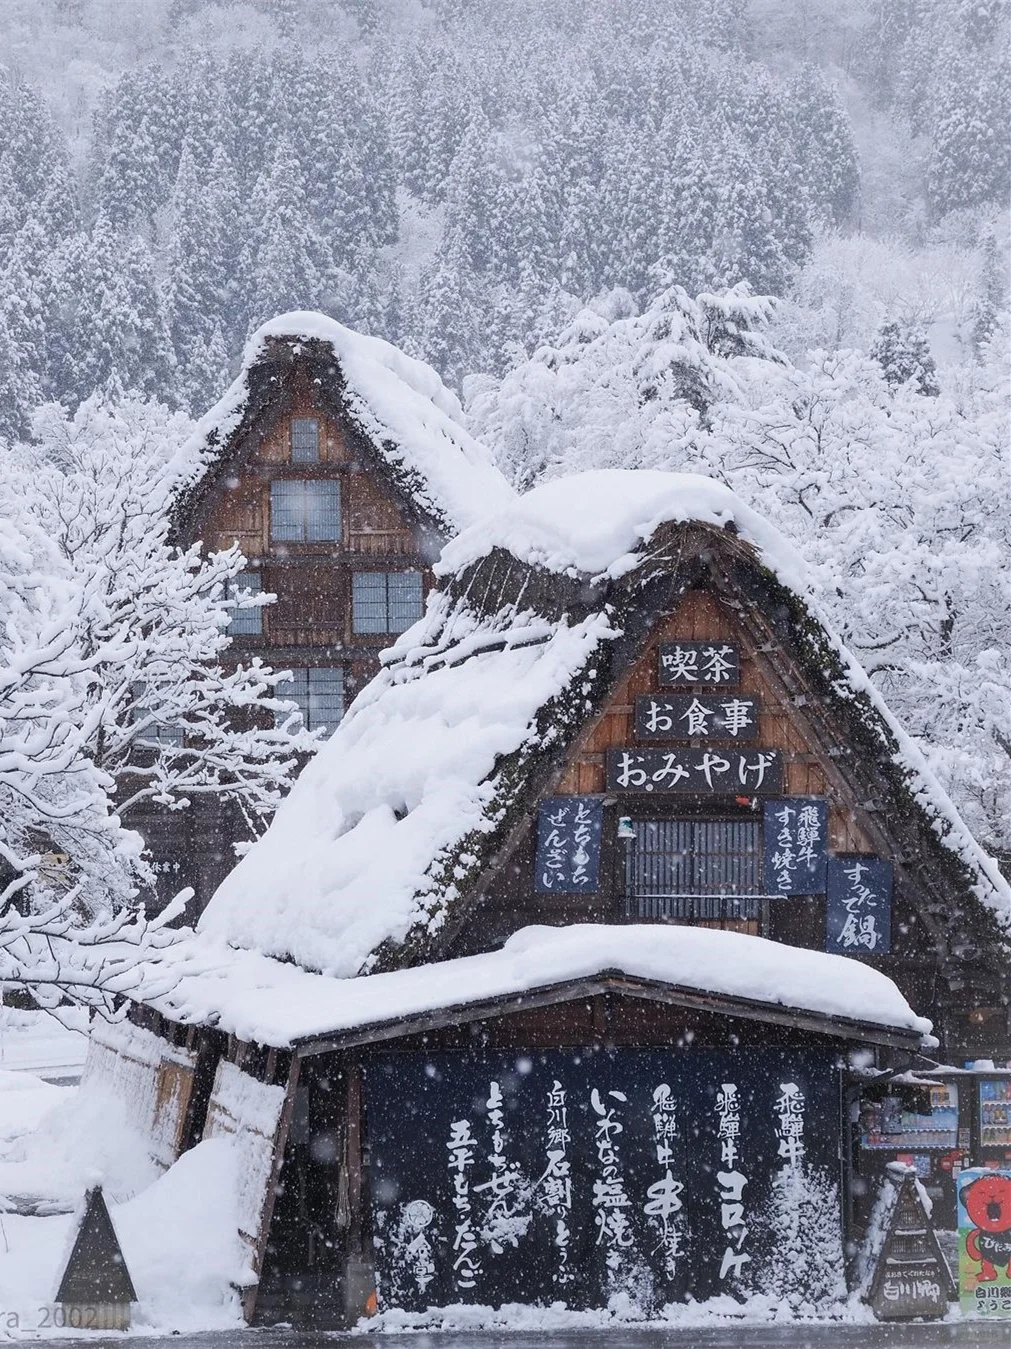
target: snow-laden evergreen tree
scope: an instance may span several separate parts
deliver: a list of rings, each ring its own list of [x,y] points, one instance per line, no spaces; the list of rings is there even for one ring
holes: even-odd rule
[[[870,357],[880,365],[887,383],[895,389],[912,381],[917,391],[925,396],[936,397],[941,392],[936,377],[936,364],[931,354],[926,335],[921,329],[898,320],[891,320],[881,327],[870,349]]]
[[[174,389],[181,403],[195,414],[208,408],[227,384],[228,356],[221,325],[225,302],[224,243],[218,210],[220,185],[213,182],[203,187],[189,144],[183,150],[170,207],[169,239],[165,257],[163,300],[176,363]]]
[[[23,516],[50,539],[79,604],[68,656],[84,673],[84,724],[90,761],[106,780],[111,801],[129,820],[131,807],[150,799],[180,810],[207,796],[239,803],[253,831],[273,812],[295,769],[297,754],[312,751],[316,737],[302,730],[295,705],[273,696],[281,678],[255,658],[247,665],[228,663],[228,626],[234,603],[227,586],[246,564],[236,547],[203,558],[199,546],[178,550],[170,542],[168,514],[173,492],[195,467],[180,451],[191,423],[160,405],[133,398],[117,403],[96,395],[83,403],[72,417],[56,404],[43,407],[36,416],[33,442],[18,447],[3,473],[5,497],[20,502]],[[242,605],[263,603],[262,597],[250,597]]]
[[[299,163],[289,138],[281,137],[270,165],[260,176],[250,203],[251,226],[241,268],[248,279],[248,326],[253,327],[281,311],[317,308],[332,279],[333,261],[328,245],[318,232],[306,206]]]

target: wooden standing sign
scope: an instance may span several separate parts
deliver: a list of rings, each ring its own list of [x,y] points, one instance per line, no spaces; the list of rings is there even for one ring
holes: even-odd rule
[[[901,1172],[893,1165],[886,1183],[897,1187],[866,1299],[878,1320],[900,1320],[944,1317],[955,1292],[952,1277],[916,1185],[916,1177],[911,1168],[902,1168]]]

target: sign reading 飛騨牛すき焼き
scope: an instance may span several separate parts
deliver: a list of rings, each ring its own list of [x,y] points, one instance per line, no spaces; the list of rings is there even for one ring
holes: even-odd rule
[[[595,893],[599,885],[599,867],[604,803],[596,797],[560,796],[544,800],[539,806],[537,848],[535,866],[535,890],[539,892],[574,893]]]
[[[748,795],[757,793],[772,794],[781,791],[783,774],[782,757],[778,751],[756,748],[746,750],[689,748],[673,750],[649,749],[610,749],[606,757],[606,784],[608,789],[637,792]]]
[[[740,679],[740,662],[738,648],[716,641],[703,642],[683,641],[675,643],[664,643],[659,646],[659,681],[664,685],[699,687],[706,689],[736,687]]]
[[[826,871],[827,889],[826,948],[829,952],[846,955],[887,954],[890,950],[892,891],[892,865],[875,857],[854,855],[828,858]]]
[[[694,695],[652,695],[636,697],[635,734],[644,739],[689,739],[750,741],[756,738],[758,727],[758,700],[729,693],[721,695],[701,694]]]
[[[826,884],[826,858],[828,814],[826,801],[815,798],[784,798],[765,801],[763,826],[764,844],[764,887],[770,895],[804,895],[825,893]]]

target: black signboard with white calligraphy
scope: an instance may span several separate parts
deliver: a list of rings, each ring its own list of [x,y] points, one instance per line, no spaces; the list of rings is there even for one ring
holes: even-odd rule
[[[826,881],[828,811],[826,801],[815,798],[785,798],[764,802],[764,886],[769,895],[809,895],[825,893]]]
[[[740,664],[738,648],[717,641],[703,642],[684,641],[676,643],[668,643],[659,645],[659,680],[662,685],[697,686],[704,688],[728,688],[737,686],[740,678]]]
[[[606,783],[608,790],[660,793],[725,794],[733,795],[778,794],[782,789],[783,767],[780,751],[755,748],[744,750],[710,750],[699,748],[669,750],[651,749],[611,749],[606,752]]]
[[[605,1306],[613,1294],[629,1295],[647,1315],[672,1301],[725,1294],[741,1297],[756,1287],[775,1296],[779,1269],[792,1281],[798,1277],[795,1261],[771,1258],[775,1238],[789,1231],[794,1250],[809,1246],[843,1260],[838,1186],[840,1126],[838,1070],[829,1052],[775,1050],[588,1050],[520,1055],[482,1051],[391,1056],[368,1063],[364,1075],[379,1308],[419,1310],[439,1305],[564,1302],[573,1307]],[[812,1200],[797,1210],[798,1189]]]
[[[893,878],[892,864],[874,857],[854,855],[830,857],[827,864],[827,891],[826,948],[829,952],[853,956],[890,953],[890,939]]]
[[[637,697],[635,707],[635,730],[638,737],[650,739],[695,739],[752,741],[756,737],[758,729],[758,703],[756,699],[732,696],[700,695],[695,696],[681,695],[651,695]]]
[[[545,799],[539,806],[537,848],[535,868],[535,890],[541,892],[572,893],[595,893],[599,885],[599,868],[603,815],[603,801],[593,797],[563,796]]]

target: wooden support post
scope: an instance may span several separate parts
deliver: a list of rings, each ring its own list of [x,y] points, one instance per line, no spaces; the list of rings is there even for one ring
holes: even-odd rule
[[[254,1272],[258,1281],[262,1274],[270,1230],[289,1131],[294,1110],[301,1061],[296,1053],[292,1058],[286,1086],[285,1098],[273,1145],[270,1176],[264,1201],[253,1261]],[[243,1296],[243,1315],[247,1323],[251,1324],[255,1314],[258,1289],[258,1282],[246,1290]]]
[[[345,1064],[346,1084],[346,1109],[349,1227],[347,1233],[344,1292],[345,1316],[349,1325],[353,1325],[366,1311],[368,1300],[375,1288],[373,1261],[367,1257],[364,1245],[365,1223],[363,1209],[364,1194],[363,1177],[363,1109],[361,1064],[349,1059]]]

